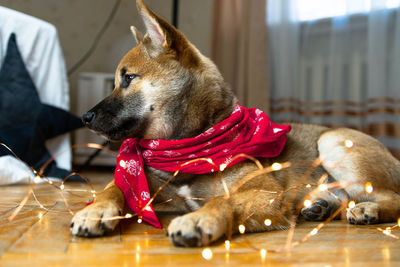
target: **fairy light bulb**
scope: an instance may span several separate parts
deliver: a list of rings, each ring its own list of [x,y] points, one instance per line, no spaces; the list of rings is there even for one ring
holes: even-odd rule
[[[270,219],[266,219],[264,222],[264,223],[267,227],[271,226],[272,222]]]
[[[327,191],[328,187],[326,184],[321,184],[318,186],[318,190],[321,191]]]
[[[228,165],[224,163],[220,165],[220,171],[224,171],[227,166]]]
[[[345,147],[350,148],[352,148],[354,145],[353,141],[349,140],[345,140],[344,143]]]
[[[260,251],[260,255],[263,260],[265,259],[267,254],[267,250],[265,249],[261,249]]]
[[[369,194],[373,192],[373,187],[371,183],[369,182],[368,181],[365,185],[365,191]]]
[[[228,252],[230,248],[230,242],[231,241],[227,240],[225,242],[225,247]]]
[[[353,209],[355,207],[356,203],[354,201],[350,201],[348,204],[348,208],[351,209]]]
[[[310,200],[306,200],[304,201],[304,205],[306,208],[310,208],[312,204],[312,201]]]
[[[274,171],[277,171],[282,169],[282,165],[279,163],[274,163],[271,165],[271,169]]]
[[[213,253],[211,249],[208,248],[204,248],[206,249],[203,249],[202,253],[202,257],[207,260],[211,260],[213,256]]]
[[[64,184],[61,184],[60,186],[60,190],[64,190],[65,187]]]
[[[382,231],[382,233],[388,236],[390,236],[392,231],[393,230],[389,227],[386,228],[386,229]]]
[[[140,261],[140,252],[138,252],[140,251],[136,252],[136,264],[139,265]]]
[[[315,235],[318,233],[318,229],[316,228],[314,228],[310,233],[310,235],[314,236]]]
[[[133,215],[129,213],[128,212],[125,216],[125,218],[132,218]]]
[[[240,233],[240,234],[244,234],[245,232],[245,227],[242,223],[241,226],[240,224],[238,228]]]
[[[38,174],[36,177],[35,175],[34,182],[36,184],[37,184],[41,182],[41,178]]]
[[[126,162],[124,160],[120,160],[119,163],[120,167],[125,168],[126,168]]]

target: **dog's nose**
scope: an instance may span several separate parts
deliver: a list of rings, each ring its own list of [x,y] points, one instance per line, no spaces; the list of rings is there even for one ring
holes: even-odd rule
[[[95,113],[90,111],[86,113],[82,116],[82,120],[85,125],[86,126],[90,125],[93,121],[95,117]]]

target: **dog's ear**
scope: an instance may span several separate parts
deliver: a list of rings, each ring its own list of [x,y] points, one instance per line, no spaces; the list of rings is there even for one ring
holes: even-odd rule
[[[133,35],[135,39],[137,44],[141,43],[143,40],[143,36],[141,32],[137,30],[137,28],[133,26],[130,27],[130,28]]]
[[[152,54],[156,53],[157,54],[167,51],[170,46],[170,40],[171,40],[168,36],[174,31],[173,27],[167,22],[145,6],[141,0],[137,0],[137,6],[140,13],[143,19],[147,32],[146,36],[150,41],[151,49],[154,50]]]
[[[185,66],[191,68],[197,67],[200,63],[198,50],[194,48],[182,33],[164,19],[145,6],[142,0],[137,0],[137,7],[143,19],[147,32],[143,39],[143,42],[150,56],[155,57],[163,53],[174,54],[179,61]]]

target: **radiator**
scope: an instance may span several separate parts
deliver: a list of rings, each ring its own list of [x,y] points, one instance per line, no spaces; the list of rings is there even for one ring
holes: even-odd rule
[[[303,57],[300,60],[299,76],[300,84],[300,93],[299,97],[304,101],[318,102],[319,103],[329,101],[339,101],[345,99],[349,101],[359,102],[364,101],[367,79],[366,71],[367,65],[367,60],[365,56],[353,51],[349,57],[338,56],[332,59],[319,55]],[[333,83],[336,88],[342,88],[339,90],[334,90]]]

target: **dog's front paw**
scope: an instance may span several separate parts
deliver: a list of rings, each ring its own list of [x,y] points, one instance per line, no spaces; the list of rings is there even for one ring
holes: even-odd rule
[[[95,202],[88,206],[82,210],[76,213],[72,220],[70,228],[73,235],[87,237],[91,237],[102,236],[107,232],[111,232],[115,227],[118,224],[118,220],[111,220],[108,218],[121,215],[121,211],[117,204],[110,202]]]
[[[220,238],[224,234],[226,229],[226,225],[221,224],[214,216],[200,212],[194,212],[176,218],[172,220],[168,228],[168,235],[172,243],[177,246],[190,247],[196,247],[207,246],[212,242]]]
[[[365,224],[363,225],[378,223],[379,204],[372,202],[362,202],[357,204],[356,204],[354,208],[348,209],[347,214],[347,219],[350,224]]]
[[[328,201],[324,200],[325,199],[321,199],[313,203],[311,207],[306,207],[302,208],[301,213],[306,220],[315,221],[320,221],[325,220],[330,216],[332,212],[332,208]]]

